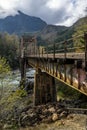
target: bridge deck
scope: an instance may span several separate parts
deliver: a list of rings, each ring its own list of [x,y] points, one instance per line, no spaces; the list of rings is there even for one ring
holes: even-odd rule
[[[67,85],[74,88],[75,89],[86,95],[87,95],[87,81],[85,81],[86,77],[86,73],[84,69],[82,67],[82,63],[84,63],[85,57],[85,53],[66,53],[66,54],[65,56],[65,53],[58,53],[57,55],[56,53],[54,57],[54,54],[50,54],[34,55],[26,55],[27,58],[28,56],[28,61],[29,65],[33,66],[31,67],[42,69],[40,70],[44,71],[55,78]],[[80,68],[77,67],[78,65],[76,65],[76,67],[75,69],[75,64],[77,64],[78,64],[78,63],[74,62],[71,61],[76,61],[78,62],[80,60],[82,61],[79,63],[79,67]],[[65,62],[61,62],[63,58],[64,60],[66,56],[66,59],[67,57],[68,62],[64,63]],[[54,59],[55,56],[55,59],[61,59],[58,61],[56,60],[52,60],[50,59]],[[81,77],[82,73],[84,73],[83,76],[82,75]],[[84,75],[84,80],[83,78]],[[50,60],[48,60],[49,58]],[[76,69],[76,71],[74,70]]]
[[[66,53],[66,56],[65,53],[60,53],[53,55],[55,54],[46,54],[34,55],[30,55],[26,54],[26,57],[30,57],[39,58],[37,57],[44,58],[54,58],[55,57],[57,59],[64,59],[66,57],[68,59],[78,59],[85,60],[85,53],[76,53],[72,52],[74,53]]]

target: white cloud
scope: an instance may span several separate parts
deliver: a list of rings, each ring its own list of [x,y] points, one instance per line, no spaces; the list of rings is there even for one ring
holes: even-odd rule
[[[33,0],[0,0],[0,17],[4,17],[9,15],[13,15],[17,14],[18,9],[19,10],[29,15],[31,15],[42,18],[44,20],[49,24],[57,24],[66,25],[68,26],[73,24],[78,18],[83,17],[87,14],[86,10],[85,12],[87,5],[87,0],[62,0],[64,1],[60,0],[35,0],[37,1]]]
[[[62,8],[67,5],[70,0],[62,0],[64,1],[60,0],[48,0],[47,4],[46,5],[50,8],[56,10],[58,10]]]
[[[71,7],[67,9],[68,12],[66,14],[70,13],[68,14],[70,14],[70,18],[69,16],[68,19],[61,23],[58,23],[62,25],[63,24],[67,26],[71,25],[75,22],[80,18],[85,17],[83,16],[87,16],[87,10],[86,12],[87,4],[87,0],[75,0],[77,1],[74,0],[74,4],[72,3],[74,5],[69,6]],[[69,10],[70,11],[68,11],[68,10]],[[67,15],[67,16],[68,16],[68,15]]]
[[[11,10],[9,11],[14,10],[16,9],[16,11],[19,7],[20,0],[0,0],[0,7],[4,10],[6,11]]]
[[[13,15],[17,14],[17,10],[18,8],[17,3],[21,2],[19,1],[21,0],[0,0],[0,16],[1,18],[5,17],[9,15]]]

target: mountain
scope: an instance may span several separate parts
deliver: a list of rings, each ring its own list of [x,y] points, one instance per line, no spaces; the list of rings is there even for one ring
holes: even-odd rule
[[[52,44],[55,42],[59,42],[65,39],[65,38],[69,38],[69,34],[68,36],[69,32],[71,35],[73,28],[72,30],[72,26],[71,28],[63,26],[49,25],[46,26],[46,27],[39,32],[38,32],[36,36],[38,37],[39,46],[41,43],[41,45]]]
[[[26,32],[36,32],[41,30],[46,26],[47,26],[46,22],[45,22],[39,18],[35,17],[29,16],[19,11],[18,14],[19,15],[11,16],[7,16],[6,18],[2,19],[0,19],[0,32],[5,32],[5,31],[11,34],[13,33],[20,34]]]
[[[19,34],[23,33],[27,33],[25,32],[33,33],[37,36],[38,44],[42,45],[46,45],[47,43],[51,44],[55,42],[55,43],[58,42],[65,40],[66,40],[72,37],[72,36],[76,31],[78,28],[85,24],[86,26],[87,24],[87,17],[82,18],[78,20],[75,24],[72,25],[74,26],[69,27],[61,26],[51,25],[47,25],[47,23],[39,18],[35,17],[29,16],[19,11],[18,10],[18,14],[14,16],[7,16],[6,18],[2,19],[0,19],[0,32],[5,32],[5,31],[11,34],[13,33],[21,35]],[[87,28],[86,29],[87,31]]]
[[[50,42],[52,42],[57,38],[58,34],[66,30],[68,28],[64,26],[62,26],[48,25],[39,33],[39,37],[40,35],[42,39],[47,40]]]

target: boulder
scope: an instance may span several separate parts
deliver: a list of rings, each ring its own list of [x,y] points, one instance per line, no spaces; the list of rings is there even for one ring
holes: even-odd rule
[[[57,113],[53,113],[52,118],[53,121],[57,121],[59,118]]]
[[[56,112],[55,111],[54,107],[52,107],[47,110],[50,111],[52,113]]]

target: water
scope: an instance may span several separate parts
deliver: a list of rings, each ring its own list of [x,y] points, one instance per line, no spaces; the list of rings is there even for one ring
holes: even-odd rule
[[[16,71],[12,71],[10,74],[10,75],[4,77],[2,81],[2,79],[0,79],[0,87],[2,87],[2,85],[5,89],[7,87],[15,89],[16,88],[19,86],[21,78],[21,74],[19,70],[14,70]],[[28,81],[30,81],[34,82],[34,76],[35,70],[30,68],[26,70],[26,76]]]

